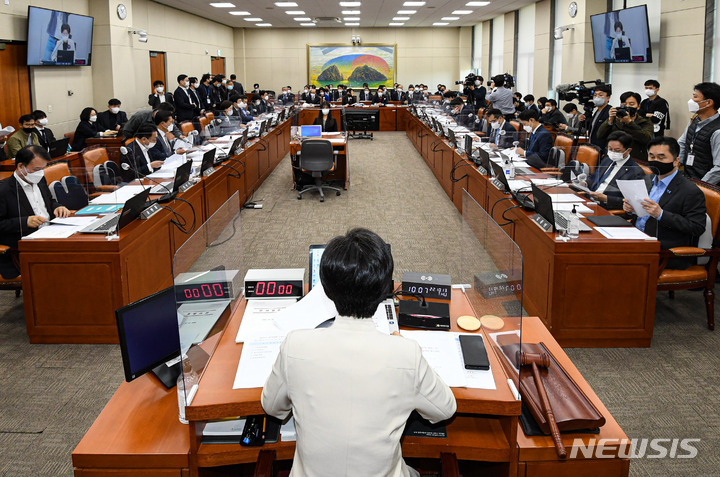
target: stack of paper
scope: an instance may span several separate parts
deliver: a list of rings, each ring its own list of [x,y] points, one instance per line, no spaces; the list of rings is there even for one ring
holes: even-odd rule
[[[89,203],[94,204],[124,204],[129,199],[142,192],[148,186],[138,185],[126,185],[112,192],[98,196]]]
[[[38,230],[22,238],[25,239],[39,239],[62,238],[67,238],[80,230],[84,226],[56,225],[48,225],[38,229]]]
[[[268,300],[262,299],[252,299],[248,300],[238,332],[236,336],[236,343],[244,342],[247,336],[251,334],[265,332],[271,335],[286,334],[286,331],[278,327],[274,322],[277,314],[282,310],[287,308],[296,303],[295,298],[285,299]]]

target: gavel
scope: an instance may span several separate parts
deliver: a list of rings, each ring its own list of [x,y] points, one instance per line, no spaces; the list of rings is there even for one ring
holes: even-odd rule
[[[543,382],[540,375],[538,365],[548,369],[551,365],[550,356],[546,353],[531,353],[518,351],[518,355],[515,362],[519,361],[521,365],[531,365],[535,382],[539,393],[550,428],[558,457],[565,460],[567,453],[562,441],[553,411]]]

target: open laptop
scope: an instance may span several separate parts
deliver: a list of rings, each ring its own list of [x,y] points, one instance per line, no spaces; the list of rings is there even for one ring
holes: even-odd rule
[[[301,138],[317,138],[322,137],[322,127],[319,125],[305,125],[300,127],[300,134]]]
[[[554,210],[551,196],[532,183],[532,192],[536,213],[532,220],[544,230],[548,232],[553,231],[566,231],[568,226],[572,212],[560,212]],[[591,232],[592,228],[580,221],[579,228],[579,232]]]
[[[145,204],[150,193],[150,189],[148,188],[126,201],[120,213],[105,216],[92,223],[80,230],[80,233],[88,233],[103,234],[116,233],[137,218],[145,208]]]
[[[502,167],[498,164],[490,160],[490,165],[494,174],[495,178],[494,180],[500,184],[506,193],[510,193],[523,208],[530,210],[534,209],[534,205],[533,200],[529,198],[526,194],[522,193],[517,190],[512,190]]]
[[[150,194],[165,194],[159,200],[161,201],[177,194],[181,186],[189,181],[192,165],[192,161],[187,161],[176,169],[174,181],[172,183],[168,182],[155,185],[150,189]]]
[[[63,138],[52,142],[49,147],[49,153],[52,158],[56,158],[65,155],[67,151],[69,143],[69,138],[63,136]]]
[[[75,50],[59,50],[57,53],[56,64],[61,65],[74,65],[74,60]]]
[[[491,163],[490,159],[489,154],[486,150],[481,147],[476,150],[477,156],[476,163],[479,163],[479,170],[483,175],[490,176],[492,175],[492,171],[490,163]]]
[[[212,148],[204,153],[203,158],[201,163],[200,176],[202,177],[210,174],[214,171],[213,167],[216,153],[216,148]]]

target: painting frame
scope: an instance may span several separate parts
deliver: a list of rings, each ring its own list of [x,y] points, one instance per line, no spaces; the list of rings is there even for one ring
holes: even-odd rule
[[[354,55],[361,57],[376,57],[381,65],[381,70],[385,80],[367,81],[370,87],[374,88],[381,84],[391,86],[396,82],[397,72],[397,43],[372,43],[357,45],[345,43],[315,43],[306,45],[307,55],[307,72],[308,84],[314,84],[318,86],[343,84],[353,88],[360,87],[364,81],[354,82],[349,81],[349,65],[345,65],[343,79],[318,80],[323,72],[323,66],[334,61]]]

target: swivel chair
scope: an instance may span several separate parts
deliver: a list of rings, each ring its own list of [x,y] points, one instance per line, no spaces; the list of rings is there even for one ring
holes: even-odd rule
[[[324,194],[323,189],[328,189],[336,191],[337,196],[341,196],[341,189],[327,185],[323,185],[321,179],[323,175],[335,169],[335,155],[330,141],[321,139],[307,139],[302,142],[300,161],[299,165],[301,170],[306,172],[310,172],[314,180],[314,184],[310,185],[306,185],[298,192],[297,199],[301,201],[303,193],[313,190],[317,190],[320,195],[320,201],[324,202]]]

